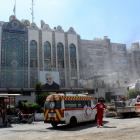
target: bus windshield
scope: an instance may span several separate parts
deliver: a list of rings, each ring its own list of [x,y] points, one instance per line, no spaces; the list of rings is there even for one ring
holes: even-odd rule
[[[57,109],[60,109],[61,107],[61,101],[45,101],[45,106],[44,104],[45,109],[55,109],[53,108]]]

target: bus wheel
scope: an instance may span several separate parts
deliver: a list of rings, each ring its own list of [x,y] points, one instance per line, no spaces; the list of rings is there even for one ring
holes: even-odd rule
[[[72,127],[77,125],[77,119],[74,117],[73,116],[70,120],[70,126],[72,126]]]
[[[51,122],[51,124],[54,128],[57,127],[58,123],[54,122]]]

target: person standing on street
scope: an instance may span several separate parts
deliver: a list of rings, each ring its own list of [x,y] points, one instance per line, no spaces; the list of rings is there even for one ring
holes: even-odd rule
[[[100,129],[103,125],[103,118],[104,110],[106,109],[106,105],[104,103],[104,99],[103,98],[99,98],[98,103],[95,105],[96,106],[91,109],[96,109],[97,111],[97,127],[99,128],[100,126]]]

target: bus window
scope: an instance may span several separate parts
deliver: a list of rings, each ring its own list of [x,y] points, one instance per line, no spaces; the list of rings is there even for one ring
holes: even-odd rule
[[[83,102],[84,101],[77,101],[77,107],[79,108],[83,108],[84,107]]]
[[[91,100],[88,100],[87,102],[89,107],[91,107]]]
[[[83,106],[86,106],[91,107],[91,100],[85,100],[87,101],[82,101]]]
[[[76,101],[71,101],[65,100],[64,105],[65,103],[65,108],[76,108],[77,106],[77,105]]]
[[[96,100],[92,100],[94,106],[95,104],[96,106],[97,102]]]

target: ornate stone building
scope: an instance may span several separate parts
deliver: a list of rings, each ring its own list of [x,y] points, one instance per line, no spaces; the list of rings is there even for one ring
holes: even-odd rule
[[[79,37],[76,33],[72,27],[66,32],[64,32],[61,26],[55,27],[57,28],[51,29],[48,25],[41,21],[41,28],[38,28],[35,23],[31,23],[27,20],[23,20],[21,21],[17,20],[15,16],[11,16],[8,22],[0,22],[0,80],[0,88],[26,88],[35,87],[35,85],[38,81],[38,74],[40,70],[51,71],[58,71],[60,76],[60,87],[77,87],[79,79],[79,70],[78,43]]]

